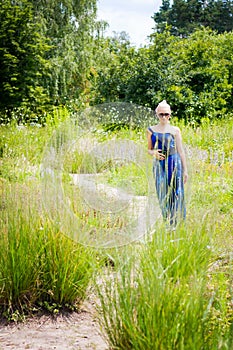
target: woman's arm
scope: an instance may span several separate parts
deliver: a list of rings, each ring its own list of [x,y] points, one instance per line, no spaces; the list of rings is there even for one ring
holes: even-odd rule
[[[176,140],[176,144],[177,150],[181,158],[181,160],[183,168],[183,173],[184,183],[186,183],[188,179],[188,172],[187,167],[186,158],[182,142],[182,138],[180,130],[177,126],[176,128],[176,135],[175,133]]]
[[[153,149],[151,137],[152,133],[148,130],[147,129],[147,133],[148,149],[148,155],[149,153],[152,157],[154,155],[154,151]]]
[[[164,160],[166,156],[159,152],[162,151],[158,149],[154,149],[152,143],[151,137],[152,133],[151,134],[150,130],[147,130],[147,134],[148,148],[148,154],[149,154],[159,160]]]

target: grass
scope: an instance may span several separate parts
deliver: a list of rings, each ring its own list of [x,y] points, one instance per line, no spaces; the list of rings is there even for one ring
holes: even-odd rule
[[[187,349],[204,350],[231,349],[233,344],[232,293],[233,278],[232,237],[233,166],[231,161],[232,147],[232,119],[228,123],[204,121],[197,129],[180,124],[184,142],[190,146],[191,151],[189,160],[190,184],[186,189],[188,199],[186,223],[173,232],[167,232],[162,223],[158,222],[152,236],[145,243],[139,242],[119,248],[94,250],[78,243],[64,234],[56,220],[51,220],[43,208],[40,187],[40,166],[46,144],[55,129],[51,124],[42,128],[29,126],[19,129],[15,126],[1,126],[0,131],[0,154],[1,158],[0,191],[1,198],[0,219],[0,314],[10,320],[18,320],[28,314],[44,309],[54,314],[65,308],[77,309],[85,298],[89,287],[93,285],[93,274],[97,272],[98,280],[96,286],[99,298],[99,320],[111,349],[157,349],[166,350]],[[147,195],[147,179],[150,163],[145,163],[146,170],[130,161],[115,165],[84,152],[74,152],[68,147],[63,160],[62,193],[69,199],[69,207],[78,219],[83,230],[97,228],[109,234],[124,225],[128,217],[106,216],[80,201],[80,191],[71,183],[69,174],[73,172],[101,172],[104,183],[130,191],[137,195]],[[146,150],[146,140],[142,131],[131,132],[129,137]],[[97,142],[106,142],[112,134],[97,131]],[[127,131],[122,130],[112,135],[113,139],[127,139]],[[216,163],[210,155],[210,150],[219,153]],[[106,266],[102,269],[102,260]],[[219,157],[224,151],[224,158]]]
[[[221,263],[217,263],[218,269],[213,268],[213,261],[217,262],[214,248],[212,252],[213,237],[211,229],[215,226],[214,221],[210,228],[207,216],[201,224],[197,217],[194,225],[193,219],[188,226],[182,227],[173,234],[166,232],[165,228],[158,225],[154,233],[153,240],[149,243],[140,247],[135,247],[135,252],[125,265],[121,265],[115,274],[109,273],[103,281],[101,285],[97,285],[98,294],[100,299],[100,323],[105,331],[110,348],[117,349],[211,349],[230,349],[232,342],[231,326],[233,321],[232,314],[232,296],[231,292],[232,274],[224,274]]]
[[[227,117],[226,119],[210,121],[208,118],[202,120],[202,123],[194,128],[188,125],[185,125],[181,122],[174,120],[180,127],[182,131],[183,139],[185,143],[190,145],[193,147],[197,147],[202,150],[206,150],[211,153],[208,155],[215,154],[221,164],[222,157],[224,157],[225,162],[232,162],[233,158],[233,117]]]
[[[5,181],[1,197],[3,205],[1,209],[1,219],[0,226],[1,230],[0,243],[0,314],[9,320],[18,320],[34,312],[45,309],[53,313],[57,313],[65,308],[70,310],[79,309],[80,305],[86,296],[86,292],[96,265],[96,252],[77,243],[62,234],[59,229],[53,225],[44,217],[36,195],[35,187],[31,186],[29,191],[33,191],[33,197],[28,191],[28,187],[20,185],[10,184]]]
[[[184,139],[189,140],[192,132],[192,147],[203,146],[198,155],[189,160],[189,169],[191,173],[191,187],[192,192],[188,205],[188,215],[185,225],[178,228],[174,233],[168,231],[159,223],[154,232],[152,241],[145,245],[136,245],[135,250],[125,264],[118,265],[114,274],[110,271],[104,279],[101,285],[97,284],[97,290],[100,300],[100,323],[104,329],[107,340],[111,349],[162,349],[166,350],[185,349],[202,349],[206,350],[221,349],[231,349],[233,345],[233,314],[232,233],[232,185],[233,167],[229,153],[222,164],[214,163],[208,156],[205,161],[202,156],[202,150],[209,151],[207,146],[212,145],[211,141],[213,133],[209,124],[208,128],[202,127],[196,138],[196,132],[187,126],[187,133],[183,129]],[[224,148],[221,143],[231,142],[232,122],[229,122],[229,129],[225,130],[225,125],[218,124],[218,138],[220,145],[217,151]]]

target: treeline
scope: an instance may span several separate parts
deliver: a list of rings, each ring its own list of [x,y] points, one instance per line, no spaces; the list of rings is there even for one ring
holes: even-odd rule
[[[107,44],[103,41],[103,57],[106,63],[97,70],[94,84],[91,86],[96,86],[94,103],[100,103],[108,101],[121,100],[128,101],[153,108],[161,100],[165,98],[170,102],[176,115],[187,120],[199,121],[203,117],[213,118],[222,116],[233,112],[233,101],[232,97],[233,89],[233,32],[218,34],[208,29],[204,28],[196,31],[186,38],[180,38],[173,35],[168,30],[162,33],[156,33],[151,36],[151,44],[147,47],[134,50],[129,43],[116,41]]]
[[[71,110],[75,110],[103,102],[126,101],[153,108],[162,99],[166,98],[171,104],[176,115],[187,120],[199,121],[202,117],[215,118],[233,111],[232,91],[233,87],[233,27],[225,19],[227,26],[224,31],[212,26],[210,19],[207,26],[196,18],[196,25],[186,26],[186,32],[183,31],[183,22],[176,21],[176,25],[168,20],[179,2],[174,0],[171,7],[169,0],[164,0],[159,12],[154,15],[156,30],[150,35],[150,45],[138,49],[132,46],[126,33],[116,34],[114,38],[105,37],[104,32],[107,24],[96,20],[97,0],[65,0],[61,1],[47,0],[5,0],[0,2],[0,117],[2,123],[10,121],[16,116],[18,122],[23,121],[45,122],[46,115],[53,106],[65,106]],[[187,16],[187,6],[202,4],[202,10],[208,7],[209,19],[213,7],[212,18],[216,17],[216,7],[221,3],[232,18],[232,1],[220,1],[178,0],[183,3],[184,12],[177,17]]]
[[[186,37],[191,33],[202,26],[211,28],[219,33],[223,33],[226,31],[231,31],[233,28],[233,0],[173,0],[172,2],[169,0],[162,0],[162,5],[157,13],[155,13],[153,17],[156,25],[157,32],[163,32],[168,24],[171,28],[171,33],[178,36]]]

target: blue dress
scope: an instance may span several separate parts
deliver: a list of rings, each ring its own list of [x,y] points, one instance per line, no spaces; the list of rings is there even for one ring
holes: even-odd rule
[[[163,219],[171,224],[176,226],[178,219],[185,219],[186,213],[184,194],[183,170],[180,156],[176,149],[175,135],[168,133],[161,133],[154,131],[150,128],[147,129],[152,133],[151,138],[153,149],[161,149],[165,156],[165,160],[158,160],[154,157],[153,172],[155,180],[155,185],[160,207],[161,208]]]

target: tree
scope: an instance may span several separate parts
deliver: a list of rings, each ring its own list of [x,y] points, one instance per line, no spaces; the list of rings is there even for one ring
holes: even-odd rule
[[[156,33],[151,36],[152,44],[147,48],[141,48],[137,54],[137,59],[127,84],[127,100],[145,106],[153,108],[157,105],[160,100],[165,98],[166,93],[164,89],[166,85],[165,81],[167,80],[167,71],[171,64],[171,58],[169,54],[170,46],[172,42],[178,40],[178,39],[170,34],[169,29],[165,29],[167,30],[160,34]]]
[[[44,25],[44,33],[49,40],[52,47],[47,56],[52,64],[51,66],[50,79],[45,78],[44,86],[46,86],[50,95],[51,101],[55,104],[65,104],[69,103],[73,100],[84,99],[84,95],[88,94],[88,79],[93,60],[94,43],[93,38],[96,27],[95,23],[96,15],[96,4],[97,0],[63,0],[59,1],[49,0],[30,0],[33,6],[34,13],[36,17],[40,17],[41,21]]]
[[[171,44],[169,48],[171,63],[167,71],[167,79],[164,87],[166,91],[166,95],[168,99],[174,107],[174,111],[177,116],[189,120],[199,121],[205,117],[211,118],[220,117],[232,109],[232,94],[233,90],[232,69],[232,56],[233,52],[228,40],[232,41],[232,33],[218,35],[216,33],[206,29],[196,31],[187,38],[181,39]],[[228,48],[228,52],[224,51]]]
[[[50,105],[68,104],[73,101],[83,101],[88,93],[88,80],[93,60],[96,7],[96,0],[64,0],[60,1],[48,0],[6,0],[0,2],[0,55],[1,73],[0,88],[1,96],[0,109],[24,108],[26,114],[28,107],[31,111],[36,108],[42,113],[46,104]]]
[[[153,18],[156,24],[156,30],[159,34],[160,33],[164,32],[170,20],[170,13],[171,9],[170,4],[170,0],[162,0],[162,4],[160,7],[159,12],[158,12],[154,14]]]
[[[186,37],[197,29],[201,27],[201,26],[208,27],[220,33],[233,30],[233,5],[232,0],[174,0],[171,6],[169,0],[162,0],[162,5],[157,13],[154,14],[153,18],[156,24],[156,30],[160,32],[164,31],[167,25],[171,27],[171,33],[177,36]]]
[[[207,26],[212,29],[217,31],[219,33],[229,32],[233,30],[233,4],[232,0],[209,0],[208,6],[203,6],[202,21],[203,26]]]
[[[26,0],[22,0],[19,5],[13,4],[11,0],[6,0],[0,4],[0,40],[1,44],[0,51],[0,65],[1,69],[0,82],[0,110],[6,109],[10,110],[28,104],[32,110],[38,105],[42,106],[48,102],[48,95],[42,85],[43,77],[48,74],[49,62],[45,58],[46,53],[49,49],[46,39],[43,35],[41,25],[34,17],[31,4]]]
[[[116,33],[113,38],[110,37],[98,39],[96,43],[95,61],[92,66],[93,72],[91,79],[91,93],[93,97],[91,103],[93,104],[97,104],[105,102],[126,101],[127,97],[128,82],[135,68],[134,68],[136,57],[136,49],[130,45],[129,36],[124,32]]]
[[[232,109],[233,79],[233,64],[232,60],[233,50],[232,44],[233,40],[233,32],[220,34],[204,28],[195,32],[186,38],[180,38],[170,34],[168,27],[165,32],[151,34],[151,45],[147,48],[140,49],[137,55],[132,73],[127,82],[127,100],[139,104],[153,108],[162,100],[165,99],[171,103],[174,115],[187,121],[199,122],[203,118],[207,117],[210,119],[224,115],[227,111],[231,113]]]

